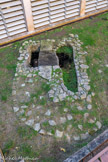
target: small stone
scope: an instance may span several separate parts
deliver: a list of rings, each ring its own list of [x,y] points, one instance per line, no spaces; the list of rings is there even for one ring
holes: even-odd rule
[[[52,136],[53,134],[51,132],[47,132],[47,135]]]
[[[14,111],[15,112],[19,111],[19,107],[13,107]]]
[[[20,61],[23,60],[23,57],[18,57],[19,62]]]
[[[51,111],[49,109],[45,114],[46,116],[50,116],[51,115]]]
[[[21,121],[26,121],[26,118],[22,118]]]
[[[81,134],[81,139],[84,140],[88,138],[89,137],[89,133],[87,131],[85,134]]]
[[[22,87],[26,86],[25,85],[25,83],[20,86]]]
[[[59,138],[61,138],[63,136],[63,132],[62,132],[58,130],[56,130],[55,136]]]
[[[32,111],[28,111],[27,114],[27,116],[30,116],[32,113]]]
[[[92,102],[91,95],[88,95],[87,98],[87,102]]]
[[[70,37],[74,38],[74,34],[69,34]]]
[[[91,119],[87,122],[92,124],[96,122],[92,119]]]
[[[32,74],[28,74],[27,77],[30,78],[32,77]]]
[[[84,85],[84,89],[88,91],[90,90],[90,86],[88,85]]]
[[[20,107],[23,109],[28,108],[28,106],[24,105]]]
[[[101,75],[102,71],[102,70],[98,70],[98,71]]]
[[[68,120],[72,120],[73,119],[72,115],[68,114],[67,113],[67,118]]]
[[[40,123],[36,123],[33,128],[34,128],[35,131],[39,131],[40,129]]]
[[[86,98],[86,93],[85,93],[80,96],[82,100]]]
[[[108,67],[108,64],[104,65],[107,67]]]
[[[65,123],[66,122],[66,118],[64,117],[60,117],[60,123]]]
[[[65,107],[64,112],[68,112],[68,109],[66,108]]]
[[[37,109],[41,109],[43,107],[39,105],[38,107],[37,105]]]
[[[78,106],[77,109],[81,111],[82,110],[84,109],[80,106]]]
[[[83,126],[82,125],[78,125],[78,127],[81,131],[83,128]]]
[[[92,109],[92,105],[90,103],[88,106],[87,104],[87,109],[91,110]]]
[[[19,112],[19,116],[20,115],[24,114],[24,110],[23,109]]]
[[[49,120],[49,124],[52,126],[55,126],[56,124],[57,123],[53,120]]]
[[[99,130],[101,128],[102,126],[102,125],[99,120],[98,122],[97,120],[96,124]]]
[[[89,115],[89,113],[85,113],[84,115],[84,119],[87,119]]]
[[[76,141],[80,140],[80,137],[78,136],[73,136],[74,140]]]
[[[16,91],[14,89],[12,92],[12,95],[16,95]]]
[[[30,97],[30,93],[29,92],[25,92],[25,94],[29,97]]]
[[[40,134],[45,135],[45,130],[41,129],[39,132]]]
[[[95,94],[96,93],[92,92],[92,96],[95,96]]]
[[[31,126],[34,124],[34,119],[31,119],[26,122],[25,123],[26,125]]]
[[[82,64],[79,66],[83,69],[88,69],[90,67],[87,65]]]
[[[40,96],[40,100],[44,98],[44,96]]]
[[[55,103],[59,102],[59,99],[56,97],[54,97],[53,102]]]
[[[34,80],[30,79],[26,82],[31,83],[33,83],[33,81]]]

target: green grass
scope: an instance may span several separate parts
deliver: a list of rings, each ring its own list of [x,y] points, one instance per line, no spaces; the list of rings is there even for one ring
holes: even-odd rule
[[[3,153],[6,154],[4,155],[9,154],[9,152],[13,147],[14,149],[14,141],[12,140],[8,140],[8,142],[6,142],[3,148]]]
[[[17,132],[21,138],[25,139],[23,140],[31,139],[38,134],[37,133],[37,132],[31,128],[27,126],[23,127],[22,128],[21,126],[17,128]]]
[[[34,151],[31,146],[32,145],[26,144],[28,143],[24,143],[20,145],[19,146],[18,154],[23,157],[28,158],[26,157],[33,158],[37,158],[38,155],[39,157],[39,153]]]

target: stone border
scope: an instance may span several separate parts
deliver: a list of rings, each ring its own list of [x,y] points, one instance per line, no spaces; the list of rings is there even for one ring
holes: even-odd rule
[[[93,140],[86,145],[88,146],[85,146],[75,153],[65,160],[63,161],[66,162],[78,162],[88,155],[89,154],[103,143],[107,140],[108,140],[108,129],[106,130],[101,134]]]

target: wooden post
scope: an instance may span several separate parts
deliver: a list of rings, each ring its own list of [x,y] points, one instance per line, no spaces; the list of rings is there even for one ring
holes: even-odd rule
[[[84,16],[85,14],[86,2],[86,0],[81,0],[81,7],[80,12],[80,16]]]
[[[31,2],[31,0],[22,0],[24,5],[25,14],[26,18],[26,21],[28,29],[29,32],[34,31],[34,26],[32,13]]]

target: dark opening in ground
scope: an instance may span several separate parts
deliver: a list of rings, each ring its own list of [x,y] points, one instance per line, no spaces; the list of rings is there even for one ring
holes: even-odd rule
[[[69,46],[63,46],[59,48],[58,49],[56,52],[57,55],[59,59],[59,65],[62,69],[63,73],[63,78],[65,86],[69,89],[67,90],[70,90],[74,92],[77,92],[78,91],[77,80],[76,71],[74,63],[73,54],[73,48]]]
[[[39,55],[39,51],[33,51],[31,55],[31,62],[30,63],[31,67],[38,67],[38,63]]]

